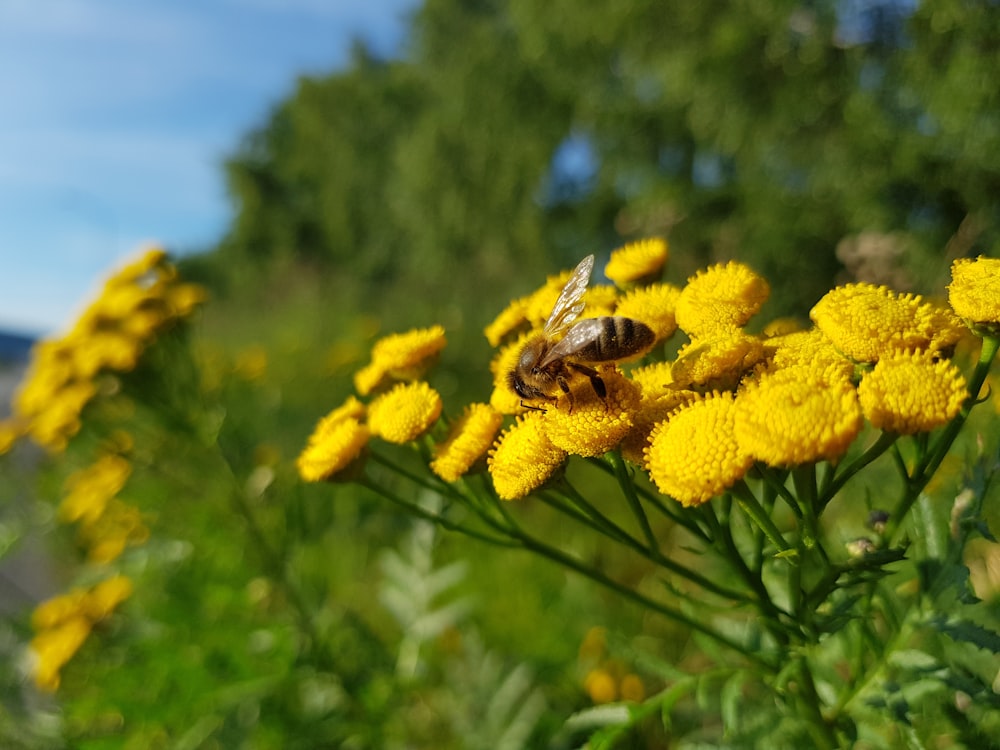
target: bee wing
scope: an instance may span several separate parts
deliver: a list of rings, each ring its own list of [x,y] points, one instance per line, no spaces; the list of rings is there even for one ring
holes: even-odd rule
[[[565,336],[554,345],[550,349],[539,363],[538,367],[543,367],[552,362],[563,358],[572,357],[599,337],[604,327],[604,321],[600,318],[587,318],[576,323],[566,332]]]
[[[580,315],[585,305],[582,298],[588,286],[594,263],[594,255],[592,254],[584,258],[577,266],[562,290],[544,326],[544,332],[548,335],[554,335],[564,330]]]

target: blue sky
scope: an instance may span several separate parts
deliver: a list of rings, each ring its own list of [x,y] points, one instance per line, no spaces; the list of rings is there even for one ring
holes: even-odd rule
[[[230,213],[220,164],[247,132],[263,122],[271,106],[292,91],[297,75],[330,71],[347,61],[352,38],[361,37],[380,55],[396,53],[403,39],[407,14],[418,4],[411,0],[0,0],[0,329],[41,334],[63,330],[113,265],[152,241],[180,250],[206,248],[222,234]]]

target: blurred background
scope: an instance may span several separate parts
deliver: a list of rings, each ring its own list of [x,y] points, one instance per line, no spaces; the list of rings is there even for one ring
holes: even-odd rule
[[[554,736],[561,719],[586,702],[579,673],[591,629],[608,626],[654,639],[644,645],[666,659],[684,648],[677,634],[541,564],[457,540],[429,542],[363,492],[298,486],[290,466],[317,419],[352,392],[351,379],[378,335],[442,323],[450,339],[433,383],[452,405],[488,398],[490,350],[481,331],[506,304],[591,252],[599,261],[628,240],[659,234],[671,243],[666,279],[678,284],[709,263],[739,258],[771,281],[773,294],[761,318],[800,317],[834,284],[858,280],[939,295],[954,257],[996,253],[1000,222],[1000,7],[990,0],[583,1],[579,0],[214,0],[192,4],[114,0],[10,1],[0,4],[0,352],[9,392],[34,338],[65,331],[109,268],[150,241],[176,254],[184,277],[207,286],[211,299],[193,326],[192,339],[204,386],[226,404],[219,446],[240,483],[267,465],[301,514],[292,521],[277,505],[261,504],[263,530],[294,528],[300,543],[287,560],[307,595],[328,608],[341,681],[303,667],[277,627],[268,646],[238,657],[225,650],[280,608],[222,505],[211,507],[216,467],[190,447],[170,450],[171,468],[137,494],[164,504],[160,534],[191,547],[149,546],[160,562],[146,606],[145,641],[127,657],[143,669],[98,689],[100,666],[73,715],[91,722],[105,704],[144,721],[139,743],[197,726],[208,694],[231,739],[281,737],[344,708],[372,735],[389,714],[421,727],[420,701],[404,700],[372,675],[392,674],[400,620],[379,609],[380,549],[400,549],[412,568],[432,548],[448,561],[474,559],[459,588],[476,602],[480,663],[450,668],[472,675],[494,649],[511,663],[526,662],[546,684],[552,713],[523,723],[538,736]],[[575,539],[579,554],[600,560],[620,578],[639,580],[645,573]],[[327,703],[293,708],[292,693],[305,685]],[[162,654],[171,642],[190,643],[180,667]],[[294,686],[259,681],[294,667]],[[244,708],[255,700],[269,706],[270,725]],[[620,644],[619,674],[638,645]],[[163,701],[179,684],[188,688],[176,702]],[[55,570],[47,586],[56,592],[65,580]],[[438,667],[447,663],[450,645],[441,641]]]

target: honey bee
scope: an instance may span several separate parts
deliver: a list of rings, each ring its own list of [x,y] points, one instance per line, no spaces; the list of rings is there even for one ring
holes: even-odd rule
[[[574,372],[588,377],[595,393],[604,401],[608,393],[599,372],[589,365],[615,362],[643,354],[655,344],[655,334],[648,326],[636,320],[620,316],[604,316],[576,321],[585,306],[583,296],[588,286],[594,263],[594,255],[589,255],[580,262],[563,288],[541,332],[526,343],[520,353],[515,367],[507,376],[508,386],[525,401],[541,399],[555,403],[560,392],[566,394],[570,401],[570,412],[573,405],[569,381]]]

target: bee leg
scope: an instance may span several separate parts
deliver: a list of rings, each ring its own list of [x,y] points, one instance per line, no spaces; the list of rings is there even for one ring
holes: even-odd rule
[[[571,363],[570,366],[575,370],[588,377],[595,393],[602,401],[606,401],[607,393],[606,386],[599,373],[593,369],[577,363]]]
[[[569,384],[566,379],[566,378],[560,375],[556,377],[556,383],[565,395],[568,401],[569,405],[568,413],[571,415],[574,407],[574,399]]]

